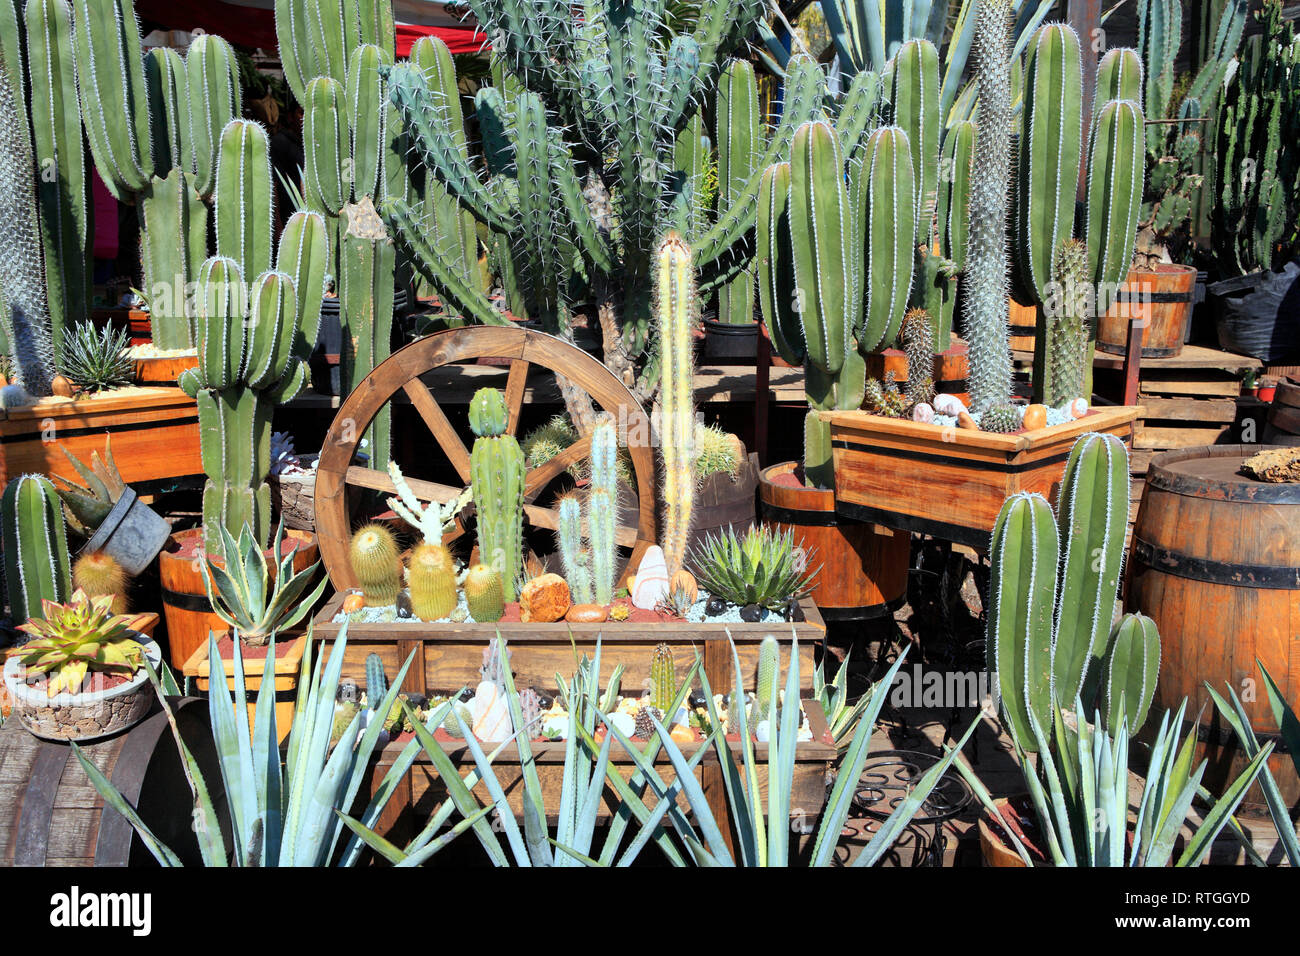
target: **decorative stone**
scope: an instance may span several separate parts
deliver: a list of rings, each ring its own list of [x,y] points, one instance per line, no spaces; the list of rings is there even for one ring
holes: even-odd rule
[[[747,623],[758,623],[762,614],[762,608],[757,604],[747,604],[741,608],[740,613],[741,620]]]
[[[635,735],[635,719],[632,715],[621,712],[614,712],[607,715],[609,724],[616,728],[621,734],[630,739]]]
[[[568,585],[559,574],[547,573],[533,579],[523,586],[519,600],[521,621],[525,623],[551,623],[563,619],[571,604],[571,597]]]
[[[669,588],[669,578],[665,555],[659,546],[655,545],[648,548],[638,568],[634,587],[631,593],[633,604],[639,609],[653,610],[667,597]]]
[[[963,402],[955,396],[947,393],[941,393],[936,395],[930,404],[935,413],[954,417],[958,417],[967,410]]]
[[[577,604],[570,607],[564,617],[566,621],[573,623],[602,623],[608,619],[608,611],[604,606],[593,604]]]
[[[687,570],[681,569],[672,576],[669,587],[670,594],[684,590],[692,604],[698,598],[698,584],[693,574]]]
[[[1047,419],[1047,407],[1041,404],[1030,404],[1025,409],[1022,421],[1022,427],[1026,432],[1046,427]]]
[[[963,410],[957,417],[959,427],[964,429],[973,430],[980,430],[978,425],[970,414]]]
[[[675,743],[682,744],[694,743],[696,739],[695,733],[689,727],[679,723],[674,725],[670,730],[670,737]]]
[[[398,592],[395,602],[397,617],[400,619],[412,619],[414,615],[409,594],[407,590],[403,589]]]
[[[803,622],[806,618],[798,599],[793,598],[788,601],[783,609],[783,615],[787,621],[796,622]]]
[[[1075,419],[1081,418],[1088,413],[1090,407],[1088,401],[1081,397],[1072,400],[1068,405],[1067,409],[1071,417]]]
[[[477,739],[490,742],[503,741],[510,737],[513,727],[504,693],[498,685],[490,681],[481,681],[478,686],[474,699],[470,703],[470,709],[474,718],[472,731]]]
[[[760,743],[766,743],[770,742],[770,721],[765,719],[758,722],[754,730],[755,740]]]
[[[366,605],[365,594],[358,592],[349,592],[345,597],[342,606],[342,613],[347,614],[351,614],[364,608]]]
[[[913,407],[912,414],[912,421],[919,423],[929,423],[933,421],[935,414],[935,410],[929,403],[919,402]]]
[[[715,596],[711,596],[706,603],[705,608],[706,615],[715,617],[725,613],[728,604],[722,598]]]

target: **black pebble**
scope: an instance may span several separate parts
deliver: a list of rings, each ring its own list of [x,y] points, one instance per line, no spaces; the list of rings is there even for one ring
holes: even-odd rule
[[[783,615],[787,621],[796,622],[803,622],[805,619],[805,615],[799,602],[797,599],[792,599],[787,603],[783,609]]]
[[[742,621],[749,623],[754,623],[758,622],[762,614],[762,608],[757,604],[748,604],[741,608],[740,615]]]
[[[413,611],[409,594],[406,590],[399,591],[395,602],[398,619],[408,619],[413,617]]]
[[[710,597],[706,603],[705,612],[707,616],[719,616],[725,612],[727,604],[724,600],[718,597]]]

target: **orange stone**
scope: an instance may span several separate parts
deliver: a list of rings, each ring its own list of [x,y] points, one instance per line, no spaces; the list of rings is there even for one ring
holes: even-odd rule
[[[559,574],[547,573],[533,579],[523,586],[519,600],[521,621],[525,623],[550,623],[559,621],[564,617],[571,604],[570,588]]]
[[[694,731],[682,724],[675,724],[670,731],[670,738],[676,743],[695,743],[697,738]]]
[[[692,603],[698,598],[698,587],[697,582],[693,574],[687,570],[681,569],[674,574],[670,580],[669,595],[679,591],[685,591]]]
[[[1026,407],[1022,421],[1023,430],[1030,431],[1046,427],[1046,407],[1041,404],[1031,404]]]
[[[564,617],[566,621],[574,623],[604,623],[608,617],[608,610],[604,606],[593,604],[578,604],[570,607]]]
[[[980,430],[978,425],[973,418],[968,412],[962,411],[958,416],[958,424],[960,428],[971,430]]]
[[[357,592],[350,592],[344,599],[342,606],[342,613],[349,614],[366,607],[365,597],[363,593]]]

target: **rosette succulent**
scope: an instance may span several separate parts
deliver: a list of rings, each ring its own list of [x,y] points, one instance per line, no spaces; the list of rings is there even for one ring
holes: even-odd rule
[[[698,581],[711,594],[739,606],[755,604],[765,608],[778,609],[810,590],[817,570],[809,570],[811,554],[796,546],[791,532],[777,534],[764,527],[754,527],[739,535],[731,527],[717,535],[709,535],[694,550],[691,563]]]
[[[127,636],[129,616],[112,614],[113,595],[103,595],[92,598],[79,588],[68,603],[62,604],[48,600],[42,601],[44,619],[34,618],[19,627],[33,638],[11,653],[19,657],[28,677],[47,675],[47,694],[52,697],[63,691],[76,694],[89,671],[131,677],[143,666],[144,646]]]

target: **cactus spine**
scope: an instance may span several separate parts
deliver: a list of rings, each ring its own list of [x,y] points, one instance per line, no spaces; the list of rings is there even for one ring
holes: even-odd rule
[[[661,643],[654,648],[650,669],[651,693],[651,704],[662,713],[670,715],[678,690],[675,666],[671,649],[667,644]]]
[[[745,186],[761,172],[762,130],[759,118],[759,94],[752,64],[744,60],[732,59],[720,78],[716,101],[716,139],[718,151],[718,214],[724,215],[743,193]],[[736,324],[754,321],[754,303],[755,281],[752,268],[746,268],[718,290],[718,321]]]
[[[905,316],[901,331],[901,340],[907,360],[908,376],[906,390],[906,397],[909,407],[933,399],[935,392],[933,373],[934,361],[934,333],[929,314],[923,309],[911,309]]]
[[[457,606],[456,574],[448,549],[440,545],[420,544],[412,551],[407,570],[407,582],[413,614],[421,620],[432,621],[448,617]]]
[[[349,550],[349,561],[369,606],[388,606],[394,604],[401,585],[402,569],[395,542],[391,533],[382,525],[372,523],[361,528],[353,535]]]
[[[54,486],[48,479],[37,475],[23,475],[10,481],[0,497],[0,539],[3,545],[4,574],[11,617],[16,624],[43,615],[42,600],[65,602],[70,595],[71,574],[63,510]]]
[[[474,394],[469,411],[471,429],[477,437],[471,452],[471,484],[477,511],[477,537],[481,562],[491,564],[501,572],[506,601],[515,601],[523,565],[522,519],[525,466],[524,456],[515,437],[506,434],[507,416],[504,398],[499,390],[484,388]]]
[[[767,717],[769,710],[774,701],[779,673],[779,645],[775,637],[768,635],[760,644],[756,678],[753,723],[756,724]]]
[[[612,601],[617,577],[617,554],[616,531],[619,495],[617,471],[617,436],[615,424],[607,417],[603,417],[592,431],[591,472],[590,487],[585,498],[585,520],[583,502],[574,496],[567,496],[559,502],[559,524],[557,536],[565,575],[576,603],[608,604]],[[583,535],[584,519],[586,531],[585,541]]]
[[[662,544],[670,577],[683,567],[694,505],[695,485],[693,474],[695,431],[695,413],[693,401],[693,340],[691,335],[696,307],[692,253],[679,236],[670,232],[661,243],[656,254],[655,304],[660,336],[661,368],[661,388],[660,453],[663,469],[664,524],[662,531]]]
[[[1010,79],[1009,0],[981,0],[975,36],[979,114],[974,161],[978,173],[969,196],[970,223],[965,280],[965,329],[970,351],[970,387],[972,410],[980,413],[1010,398],[1012,386],[1012,370],[1008,334],[1007,214],[1011,153],[1012,95]]]
[[[1056,269],[1056,292],[1051,305],[1042,310],[1042,330],[1036,337],[1035,375],[1035,398],[1053,407],[1059,407],[1076,398],[1085,396],[1085,366],[1090,364],[1091,354],[1088,341],[1090,289],[1086,243],[1070,238],[1061,246]]]
[[[127,594],[129,579],[124,569],[110,556],[103,552],[93,552],[79,556],[72,565],[71,584],[74,591],[81,590],[91,597],[110,595],[114,598],[111,607],[112,614],[126,614],[128,609]]]
[[[1103,723],[1109,733],[1116,734],[1121,724],[1126,725],[1130,735],[1135,735],[1145,723],[1154,694],[1159,671],[1161,650],[1159,634],[1155,622],[1141,614],[1125,614],[1111,631],[1108,649],[1101,672],[1099,705]]]
[[[501,573],[496,569],[484,564],[478,564],[470,568],[465,577],[463,588],[469,612],[475,622],[490,622],[499,620],[504,612],[504,597]]]

